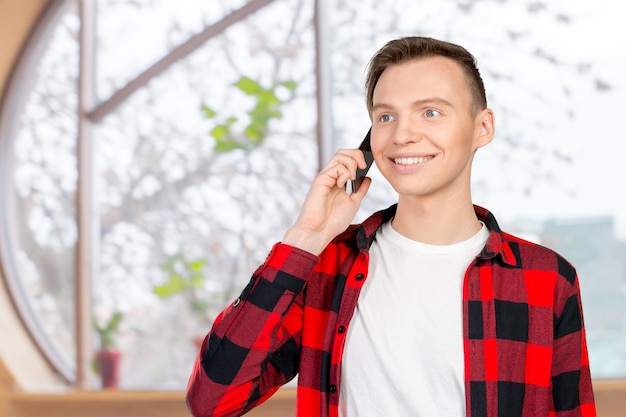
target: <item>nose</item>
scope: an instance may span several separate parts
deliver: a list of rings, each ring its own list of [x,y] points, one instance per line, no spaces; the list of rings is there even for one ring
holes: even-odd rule
[[[417,122],[408,117],[404,117],[397,122],[393,137],[393,143],[400,146],[418,142],[422,139],[423,133],[419,127]]]

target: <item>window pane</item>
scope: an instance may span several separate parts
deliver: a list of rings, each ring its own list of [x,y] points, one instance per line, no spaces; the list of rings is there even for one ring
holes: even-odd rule
[[[2,232],[7,237],[3,262],[18,305],[33,334],[52,361],[66,377],[71,377],[75,362],[74,317],[74,253],[76,240],[75,197],[77,172],[76,155],[77,122],[76,115],[76,90],[78,51],[76,39],[79,23],[75,11],[66,7],[53,23],[55,28],[40,39],[40,43],[30,57],[21,78],[13,81],[22,88],[10,100],[17,118],[6,119],[10,127],[4,132],[12,132],[11,137],[3,138],[9,146],[3,150],[10,163],[3,166],[9,184],[2,184],[7,193],[2,199],[8,207],[4,214]]]
[[[139,90],[98,126],[95,135],[98,178],[97,192],[101,222],[100,272],[94,284],[96,316],[103,321],[118,309],[124,316],[118,344],[124,353],[121,384],[125,388],[185,388],[197,348],[193,339],[206,334],[213,318],[238,294],[270,249],[296,217],[298,207],[317,168],[315,130],[314,34],[312,24],[313,1],[277,1],[207,42],[202,47]]]
[[[331,20],[333,111],[339,146],[356,146],[369,125],[363,98],[362,73],[369,57],[389,39],[406,34],[417,34],[445,39],[465,46],[476,55],[487,89],[489,105],[495,110],[497,128],[495,141],[478,152],[474,165],[473,193],[476,202],[492,210],[504,229],[555,248],[576,266],[580,274],[593,377],[625,377],[626,373],[626,272],[624,261],[626,230],[626,172],[622,161],[626,148],[623,132],[621,111],[626,92],[622,74],[626,71],[626,53],[622,44],[626,29],[619,19],[617,4],[604,0],[600,4],[581,1],[538,3],[477,1],[473,2],[400,0],[393,2],[338,2],[327,14]],[[361,217],[395,200],[395,195],[378,173],[373,169],[374,183],[362,206]]]
[[[207,26],[211,25],[246,4],[246,0],[224,0],[207,2],[194,0],[140,0],[130,1],[108,0],[98,0],[97,18],[98,22],[98,43],[97,96],[104,100],[170,51]]]

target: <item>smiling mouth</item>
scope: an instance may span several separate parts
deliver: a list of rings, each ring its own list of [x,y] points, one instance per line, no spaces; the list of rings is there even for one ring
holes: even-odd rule
[[[393,160],[395,164],[400,165],[411,165],[422,164],[428,161],[434,157],[430,156],[428,157],[410,157],[394,158]]]

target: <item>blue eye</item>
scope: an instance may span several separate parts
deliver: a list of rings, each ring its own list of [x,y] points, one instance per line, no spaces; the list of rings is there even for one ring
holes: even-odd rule
[[[385,123],[393,120],[393,117],[391,115],[387,114],[382,114],[379,118],[380,121]]]
[[[428,118],[436,117],[436,116],[440,115],[440,112],[436,110],[432,109],[429,109],[425,111],[424,115]]]

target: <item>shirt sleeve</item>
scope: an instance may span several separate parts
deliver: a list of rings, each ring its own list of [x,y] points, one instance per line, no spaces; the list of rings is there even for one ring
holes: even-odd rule
[[[298,372],[302,326],[303,292],[308,278],[319,261],[318,257],[289,245],[276,244],[263,265],[259,267],[238,299],[219,315],[205,340],[194,365],[187,389],[187,404],[194,417],[215,416],[240,416],[269,398],[279,387],[293,378]]]
[[[558,417],[595,417],[596,413],[590,371],[580,291],[578,278],[573,267],[561,265],[561,273],[567,280],[569,284],[566,289],[561,289],[560,304],[554,318],[554,346],[552,372],[552,393],[554,409]]]

